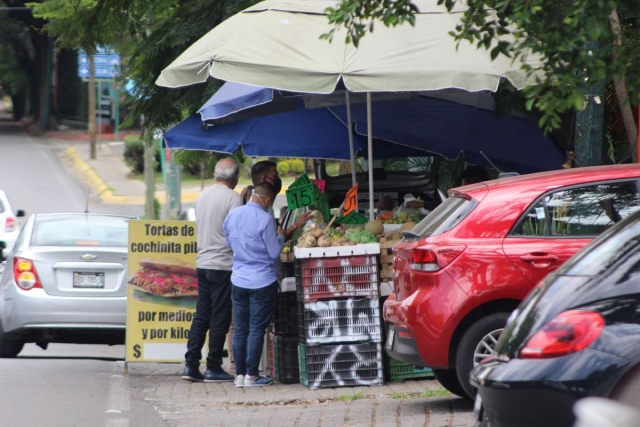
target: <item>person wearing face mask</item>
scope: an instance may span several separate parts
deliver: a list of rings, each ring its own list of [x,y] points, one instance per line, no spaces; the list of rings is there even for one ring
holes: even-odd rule
[[[277,193],[271,183],[263,182],[255,186],[250,201],[243,206],[232,210],[226,218],[223,227],[227,243],[233,252],[233,262],[231,279],[234,326],[233,341],[232,345],[236,368],[235,387],[244,387],[269,386],[274,380],[259,373],[259,365],[263,347],[266,329],[276,311],[279,273],[276,262],[279,257],[285,243],[297,228],[303,227],[311,216],[310,212],[302,216],[290,228],[277,230],[273,216],[268,213],[272,206]]]
[[[282,181],[278,173],[276,163],[272,161],[268,161],[260,161],[254,164],[251,169],[251,174],[252,182],[254,187],[263,182],[269,183],[273,185],[276,196],[279,194],[282,188]],[[270,208],[269,212],[272,217],[274,217],[274,213],[273,208]]]

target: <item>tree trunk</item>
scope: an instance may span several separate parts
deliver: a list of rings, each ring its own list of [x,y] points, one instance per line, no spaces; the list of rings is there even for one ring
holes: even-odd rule
[[[629,101],[628,92],[624,79],[617,75],[614,75],[614,82],[616,93],[624,123],[631,155],[633,163],[638,163],[638,156],[637,143],[638,131],[633,112]],[[612,10],[609,17],[612,32],[615,38],[613,51],[614,61],[618,60],[619,54],[618,48],[621,44],[621,33],[622,31],[619,16],[617,10]]]

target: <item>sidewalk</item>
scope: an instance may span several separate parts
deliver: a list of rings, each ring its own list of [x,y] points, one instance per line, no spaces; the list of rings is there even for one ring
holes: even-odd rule
[[[471,402],[449,394],[434,380],[396,382],[374,387],[349,387],[330,389],[310,390],[299,384],[284,385],[279,383],[268,387],[235,388],[232,383],[192,383],[180,380],[181,364],[142,364],[130,363],[128,375],[124,375],[128,390],[134,390],[138,397],[152,405],[170,426],[274,426],[278,427],[293,426],[310,427],[323,426],[410,426],[433,427],[448,426],[469,427],[474,426]],[[117,362],[117,369],[124,369],[123,362]]]
[[[124,143],[118,142],[100,144],[95,161],[90,158],[89,144],[75,144],[68,147],[64,152],[64,156],[69,159],[74,167],[91,185],[97,192],[103,203],[114,204],[128,204],[143,205],[145,201],[145,193],[146,187],[143,181],[130,176],[132,172],[123,160]],[[201,191],[199,186],[182,188],[182,203],[195,203]],[[160,189],[155,192],[156,197],[162,205],[166,202],[166,192]],[[156,184],[158,188],[162,188],[163,184]]]
[[[68,144],[68,148],[64,152],[62,157],[69,161],[78,174],[88,181],[103,203],[118,205],[144,205],[146,187],[144,182],[132,176],[130,168],[123,161],[124,142],[110,142],[106,141],[98,144],[96,160],[90,159],[90,147],[85,134],[62,133],[48,134],[48,138],[52,138],[59,142]],[[192,204],[196,202],[201,190],[201,184],[182,185],[181,204]],[[163,183],[156,183],[156,189],[155,196],[162,205],[166,202],[167,195]],[[244,185],[238,185],[234,191],[240,193],[243,189]],[[280,195],[284,194],[289,185],[284,184]]]

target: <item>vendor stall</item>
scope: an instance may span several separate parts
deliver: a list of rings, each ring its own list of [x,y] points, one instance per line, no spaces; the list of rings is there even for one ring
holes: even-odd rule
[[[368,385],[381,385],[386,380],[402,380],[410,378],[424,378],[431,375],[431,371],[387,359],[384,350],[384,328],[381,315],[382,301],[390,294],[389,277],[385,276],[390,249],[401,237],[400,224],[387,224],[396,231],[387,231],[380,220],[369,221],[357,212],[357,200],[350,198],[357,190],[356,186],[345,195],[345,201],[338,210],[331,211],[320,187],[303,175],[286,192],[291,212],[313,209],[314,216],[283,252],[278,307],[269,339],[271,373],[278,381],[286,383],[299,382],[312,389],[330,387]],[[404,206],[390,210],[401,219],[409,208],[420,213],[419,203],[413,202],[412,207]]]

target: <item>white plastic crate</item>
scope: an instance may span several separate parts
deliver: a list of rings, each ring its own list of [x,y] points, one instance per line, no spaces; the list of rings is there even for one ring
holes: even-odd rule
[[[329,247],[301,248],[295,247],[294,252],[296,259],[313,258],[341,257],[361,255],[375,255],[380,254],[380,243],[369,243],[367,244],[361,244],[350,246]]]

